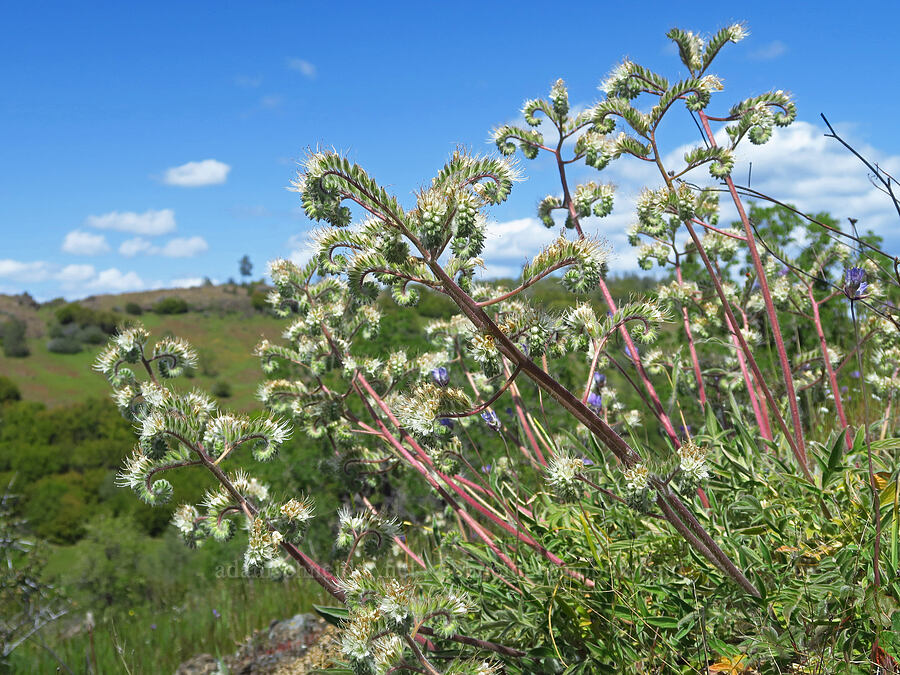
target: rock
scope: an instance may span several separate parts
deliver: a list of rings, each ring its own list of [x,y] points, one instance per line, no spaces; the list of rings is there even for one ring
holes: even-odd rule
[[[324,634],[329,634],[328,645],[332,642],[331,633],[325,630],[329,627],[323,619],[311,614],[299,614],[287,619],[273,622],[267,630],[260,630],[242,643],[234,654],[224,658],[222,671],[235,675],[281,675],[306,673],[312,662],[310,656],[312,651],[316,664],[322,661],[322,648],[311,649]],[[220,663],[209,654],[201,654],[180,665],[175,675],[211,675],[220,671]]]
[[[175,672],[175,675],[214,675],[220,672],[220,663],[216,658],[209,654],[200,654],[181,664]]]

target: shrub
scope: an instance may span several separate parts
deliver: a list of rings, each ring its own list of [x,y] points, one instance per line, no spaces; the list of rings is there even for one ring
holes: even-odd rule
[[[153,311],[158,314],[167,315],[188,313],[189,308],[187,302],[182,298],[174,296],[170,296],[160,300],[153,305]]]
[[[228,398],[232,396],[232,392],[231,385],[226,381],[222,380],[218,380],[211,386],[211,393],[218,398]]]
[[[140,304],[133,301],[129,301],[125,306],[125,312],[130,315],[139,316],[143,314],[143,310]]]
[[[26,340],[26,326],[25,322],[13,316],[0,326],[0,336],[2,340],[4,355],[8,357],[19,358],[27,357],[30,353]]]
[[[73,354],[81,352],[83,348],[81,342],[73,336],[71,337],[59,337],[51,339],[47,343],[47,348],[50,352],[62,354]]]
[[[102,344],[106,341],[107,336],[99,326],[93,325],[81,327],[81,329],[73,336],[83,344],[89,344],[93,345]]]
[[[261,290],[255,290],[251,295],[251,304],[254,309],[258,311],[267,311],[269,307],[267,299],[268,293]]]
[[[107,335],[114,334],[120,322],[120,317],[113,312],[102,310],[97,310],[85,307],[76,302],[65,305],[57,309],[55,313],[56,320],[61,324],[74,324],[81,327],[92,325],[97,326]]]
[[[8,402],[21,400],[21,392],[15,383],[9,378],[5,376],[0,376],[0,404]]]

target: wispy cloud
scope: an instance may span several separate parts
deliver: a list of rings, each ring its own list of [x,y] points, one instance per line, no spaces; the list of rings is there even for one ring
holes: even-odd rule
[[[265,95],[260,100],[260,105],[261,107],[270,109],[279,107],[283,100],[282,96],[278,95]]]
[[[262,83],[262,77],[253,77],[245,75],[237,75],[234,79],[235,86],[236,85],[243,88],[258,88]]]
[[[749,58],[753,60],[764,61],[773,60],[781,56],[787,52],[787,46],[781,41],[775,40],[758,48],[749,54]]]
[[[96,234],[79,230],[75,230],[68,233],[65,237],[62,246],[64,252],[76,255],[84,255],[88,256],[97,255],[108,252],[110,248],[103,234]]]
[[[214,159],[208,159],[200,161],[193,161],[166,170],[162,181],[168,185],[183,187],[198,187],[225,183],[231,167],[227,164]]]
[[[149,210],[143,213],[129,212],[112,212],[100,215],[91,215],[85,220],[85,224],[93,228],[119,231],[142,235],[155,236],[172,232],[176,227],[174,212],[168,208],[161,210]]]
[[[300,73],[305,77],[309,79],[315,79],[317,72],[316,66],[310,62],[306,60],[298,58],[290,58],[287,62],[288,68]]]
[[[153,244],[148,240],[142,237],[137,237],[124,241],[119,248],[119,253],[126,257],[134,257],[141,254],[148,255],[158,255],[173,258],[182,258],[193,257],[208,250],[209,246],[205,239],[199,235],[190,237],[180,237],[169,240],[166,244],[159,246]]]

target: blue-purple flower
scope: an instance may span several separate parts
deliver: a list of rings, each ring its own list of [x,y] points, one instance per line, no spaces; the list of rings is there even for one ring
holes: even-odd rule
[[[606,375],[603,373],[595,372],[593,376],[593,384],[595,388],[599,390],[605,386],[606,382]]]
[[[602,406],[602,396],[598,393],[591,391],[587,398],[587,405],[592,408],[596,410],[600,409]]]
[[[440,418],[438,421],[441,425],[449,429],[453,429],[455,426],[455,420],[452,418]]]
[[[852,300],[862,298],[864,295],[868,285],[865,280],[866,276],[864,268],[859,267],[853,267],[845,270],[845,281],[843,289],[846,296]]]
[[[221,616],[220,612],[217,609],[213,608],[212,611],[212,613],[215,619],[219,619]]]
[[[496,431],[500,430],[502,425],[499,418],[496,414],[492,409],[487,409],[481,413],[481,417],[487,424],[491,428]]]
[[[447,368],[443,366],[431,370],[431,376],[434,383],[441,387],[446,387],[449,383],[449,373]]]
[[[491,472],[492,468],[492,464],[486,464],[481,467],[481,471],[486,474]]]

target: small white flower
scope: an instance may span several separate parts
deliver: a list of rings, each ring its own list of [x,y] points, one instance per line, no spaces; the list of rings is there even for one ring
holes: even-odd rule
[[[649,486],[649,469],[644,465],[639,463],[625,470],[623,473],[626,483],[626,490],[633,493],[639,493],[644,491]]]
[[[709,472],[706,462],[707,450],[696,445],[693,440],[689,439],[678,451],[680,459],[680,468],[690,480],[695,481],[703,480],[709,476]]]
[[[194,521],[199,515],[195,507],[189,504],[182,504],[173,512],[172,523],[182,534],[188,534],[192,532],[194,528]]]

